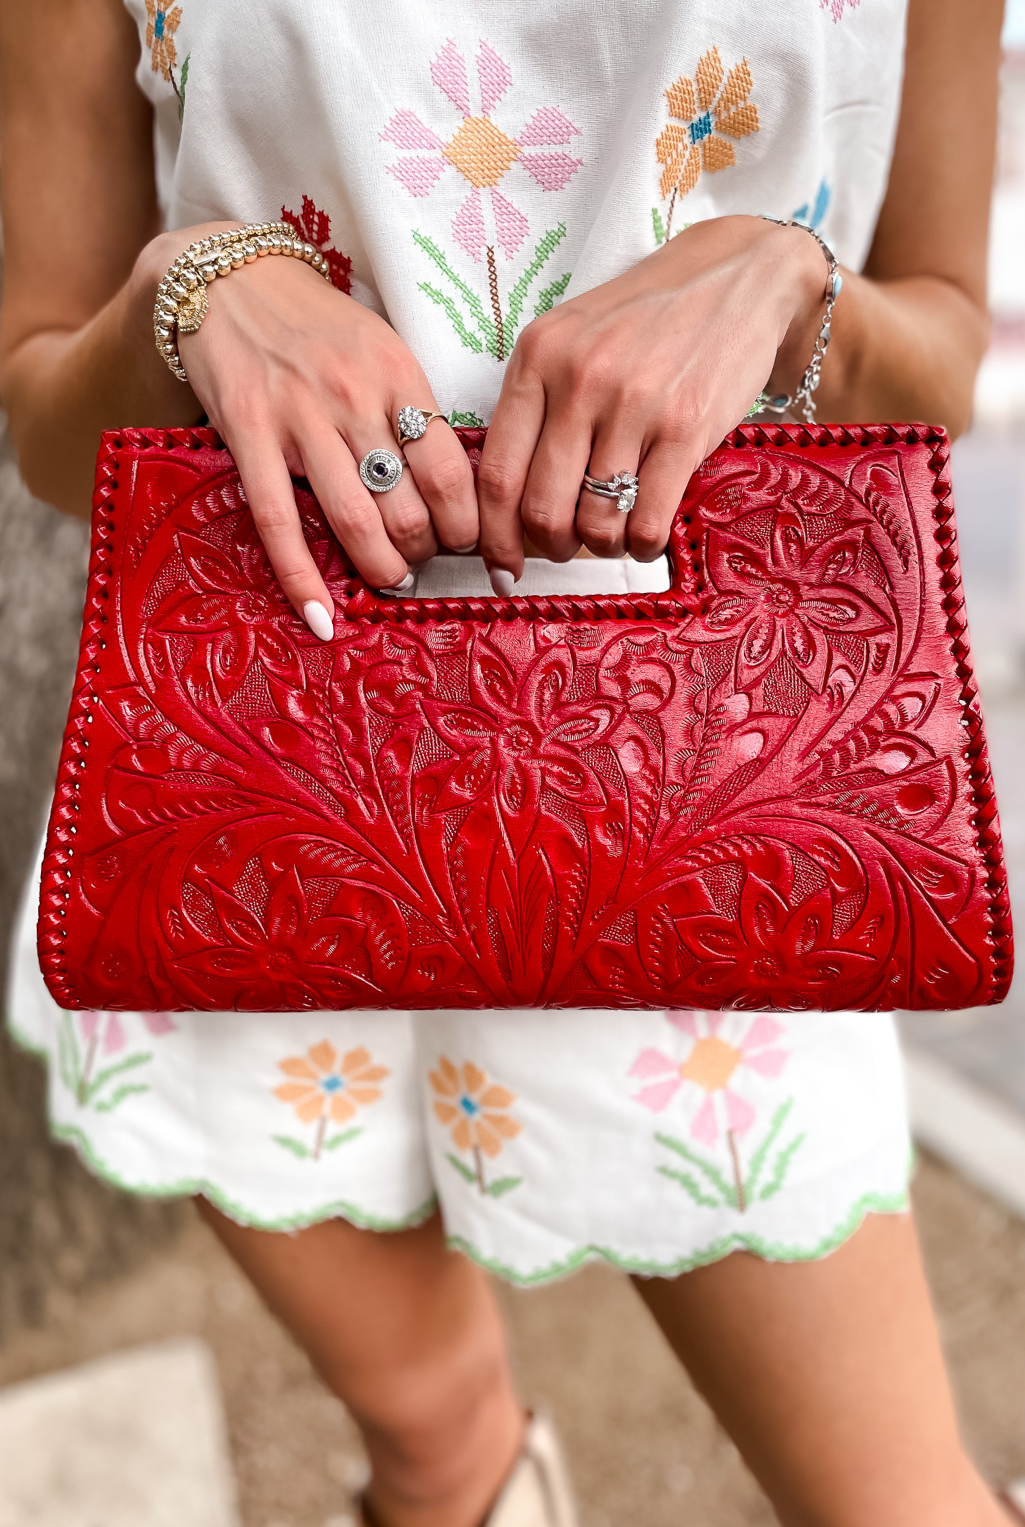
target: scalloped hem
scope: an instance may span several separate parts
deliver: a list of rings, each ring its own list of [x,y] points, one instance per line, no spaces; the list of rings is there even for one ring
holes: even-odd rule
[[[602,1262],[628,1274],[643,1277],[673,1278],[724,1259],[735,1251],[744,1250],[766,1261],[793,1263],[819,1260],[833,1253],[858,1230],[869,1214],[902,1214],[910,1211],[909,1190],[894,1194],[866,1193],[859,1198],[838,1226],[810,1248],[771,1242],[759,1236],[734,1233],[721,1237],[695,1253],[666,1263],[625,1256],[609,1248],[593,1244],[578,1248],[564,1259],[529,1273],[524,1273],[481,1252],[462,1236],[447,1236],[447,1243],[488,1272],[516,1286],[529,1287],[555,1281],[570,1275],[590,1262]]]
[[[92,1174],[123,1192],[152,1199],[169,1199],[201,1196],[236,1223],[248,1228],[274,1232],[294,1232],[331,1219],[343,1219],[357,1228],[383,1233],[392,1233],[416,1227],[436,1212],[438,1205],[434,1195],[406,1216],[395,1220],[372,1215],[345,1200],[337,1200],[299,1214],[268,1219],[252,1212],[236,1202],[209,1180],[199,1177],[170,1184],[148,1184],[127,1182],[99,1157],[87,1135],[75,1126],[50,1123],[50,1133],[53,1138],[74,1147]]]

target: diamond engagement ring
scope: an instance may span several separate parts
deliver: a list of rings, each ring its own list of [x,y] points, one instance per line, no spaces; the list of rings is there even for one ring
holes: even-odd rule
[[[387,449],[380,448],[368,452],[361,461],[359,467],[359,474],[365,486],[375,493],[383,493],[391,490],[398,484],[403,472],[403,462],[395,453]]]
[[[619,512],[627,514],[632,510],[636,502],[639,484],[636,476],[628,472],[613,476],[610,480],[601,480],[584,473],[583,487],[596,495],[616,499]]]
[[[405,406],[399,410],[397,418],[397,437],[399,446],[403,448],[408,442],[420,439],[425,433],[430,422],[435,419],[447,419],[444,414],[427,410],[422,410],[413,406]]]

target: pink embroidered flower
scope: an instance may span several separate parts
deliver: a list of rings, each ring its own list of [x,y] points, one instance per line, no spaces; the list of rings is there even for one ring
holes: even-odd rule
[[[92,1052],[99,1048],[105,1056],[118,1053],[126,1045],[126,1036],[123,1022],[117,1013],[91,1010],[83,1010],[80,1014],[80,1024],[83,1037],[88,1043]]]
[[[633,1098],[654,1113],[662,1113],[682,1086],[696,1087],[703,1096],[690,1125],[691,1136],[706,1145],[715,1146],[723,1129],[739,1137],[755,1122],[756,1108],[730,1085],[744,1067],[770,1079],[780,1076],[790,1052],[775,1045],[785,1031],[781,1022],[762,1014],[755,1017],[737,1043],[731,1043],[720,1032],[726,1020],[726,1014],[682,1011],[666,1014],[670,1022],[693,1043],[683,1063],[651,1046],[641,1051],[627,1074],[647,1082]]]
[[[404,151],[404,156],[387,169],[413,197],[426,197],[449,167],[456,169],[472,189],[453,220],[453,232],[462,249],[478,263],[497,242],[510,260],[528,233],[528,218],[496,188],[514,165],[518,163],[545,190],[562,190],[583,162],[558,148],[582,132],[556,106],[539,108],[518,136],[513,138],[492,120],[491,113],[513,82],[508,64],[482,39],[476,60],[477,96],[472,102],[467,63],[451,38],[431,63],[432,80],[464,117],[458,129],[446,142],[408,108],[394,113],[381,138]]]
[[[853,8],[859,6],[860,0],[820,0],[820,8],[830,10],[834,21],[838,22],[842,19],[846,6]]]
[[[121,1051],[127,1043],[127,1036],[123,1022],[118,1013],[82,1010],[79,1017],[82,1034],[93,1050],[98,1050],[105,1055],[112,1055]],[[171,1032],[175,1032],[177,1027],[169,1014],[161,1011],[139,1013],[144,1025],[152,1037],[159,1037]]]

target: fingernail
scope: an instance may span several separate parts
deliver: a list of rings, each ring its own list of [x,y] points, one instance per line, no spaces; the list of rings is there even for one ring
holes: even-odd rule
[[[489,570],[489,577],[493,591],[497,596],[507,598],[511,596],[516,581],[509,570],[501,568],[494,568]]]
[[[473,552],[476,548],[478,543],[475,541],[464,546],[451,548],[454,553],[460,555],[464,555]]]
[[[380,594],[391,597],[397,597],[408,593],[414,586],[416,580],[414,572],[408,572],[398,585],[391,587],[384,587],[378,590]]]
[[[310,600],[303,605],[303,616],[310,628],[317,637],[325,642],[333,639],[334,633],[333,621],[326,607],[320,601]]]

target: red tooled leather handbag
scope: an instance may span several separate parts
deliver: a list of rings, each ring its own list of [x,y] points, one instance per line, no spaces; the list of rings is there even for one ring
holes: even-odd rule
[[[739,428],[693,477],[672,532],[670,592],[629,597],[396,600],[379,598],[353,575],[308,489],[296,489],[305,532],[337,605],[334,642],[322,645],[292,612],[269,571],[231,457],[212,430],[128,430],[105,436],[98,460],[91,568],[78,676],[65,737],[42,882],[38,948],[49,991],[64,1008],[260,1010],[455,1007],[950,1008],[1001,1001],[1010,981],[1013,943],[996,808],[968,649],[944,433],[924,426],[776,426]],[[485,435],[460,432],[474,463]]]

